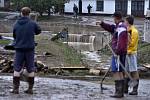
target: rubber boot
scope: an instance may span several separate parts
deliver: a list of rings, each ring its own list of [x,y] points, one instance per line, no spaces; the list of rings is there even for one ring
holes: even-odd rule
[[[14,75],[13,80],[13,91],[12,89],[11,93],[18,94],[19,94],[19,89],[20,81],[20,77],[15,77]]]
[[[28,77],[28,82],[29,86],[27,90],[25,91],[24,92],[28,94],[33,94],[33,90],[34,82],[34,77]]]
[[[115,94],[109,97],[117,98],[121,98],[124,97],[124,92],[123,94],[124,90],[123,85],[124,84],[124,80],[116,80],[115,83]]]
[[[135,81],[137,81],[137,85],[134,86],[132,92],[129,93],[129,95],[138,95],[138,88],[139,84],[139,80],[139,79]]]
[[[128,92],[129,84],[128,86],[130,79],[129,78],[125,78],[124,81],[124,93],[127,94],[128,94]]]

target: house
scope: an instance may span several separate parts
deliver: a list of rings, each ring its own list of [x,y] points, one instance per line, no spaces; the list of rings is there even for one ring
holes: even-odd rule
[[[9,8],[10,6],[10,0],[0,0],[0,8]]]
[[[94,14],[112,14],[116,11],[120,11],[124,14],[122,15],[131,15],[131,14],[135,16],[142,16],[146,15],[146,12],[149,7],[150,9],[150,0],[68,0],[70,1],[65,4],[65,13],[72,13],[73,11],[73,7],[75,3],[78,6],[80,13],[86,14],[88,12],[87,7],[90,4],[92,6],[91,13]]]

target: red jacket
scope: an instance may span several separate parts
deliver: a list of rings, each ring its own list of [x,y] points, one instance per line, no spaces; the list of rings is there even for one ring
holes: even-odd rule
[[[125,53],[127,53],[128,39],[128,35],[127,28],[124,24],[123,22],[118,23],[117,25],[113,25],[107,24],[103,22],[99,25],[102,25],[100,26],[104,28],[104,29],[112,34],[112,41],[111,45],[112,43],[112,48],[117,55],[127,54]]]

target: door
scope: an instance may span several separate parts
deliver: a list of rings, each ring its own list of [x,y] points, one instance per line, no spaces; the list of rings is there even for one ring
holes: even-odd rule
[[[135,16],[142,17],[144,16],[144,0],[132,0],[131,5],[131,14]]]
[[[127,10],[128,0],[115,0],[115,11],[119,11],[123,13],[121,14],[125,16],[127,15]]]

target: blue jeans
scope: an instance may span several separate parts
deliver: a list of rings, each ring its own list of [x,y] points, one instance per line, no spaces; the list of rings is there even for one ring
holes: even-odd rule
[[[35,69],[34,58],[34,49],[17,49],[16,51],[14,65],[14,71],[15,71],[19,72],[25,67],[29,73],[34,72],[36,68]]]

